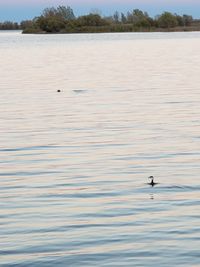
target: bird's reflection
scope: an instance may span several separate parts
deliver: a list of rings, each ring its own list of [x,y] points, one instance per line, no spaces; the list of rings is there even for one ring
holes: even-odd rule
[[[154,194],[152,192],[150,195],[150,199],[153,200],[154,200]]]

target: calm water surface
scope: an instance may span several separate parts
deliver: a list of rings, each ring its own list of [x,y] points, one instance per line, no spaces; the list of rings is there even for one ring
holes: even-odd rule
[[[196,267],[200,266],[200,93],[200,33],[105,34],[61,35],[23,35],[18,32],[0,32],[0,210],[0,265],[8,267],[17,266],[140,266],[181,266]],[[152,188],[146,184],[149,175],[154,175],[158,185]]]

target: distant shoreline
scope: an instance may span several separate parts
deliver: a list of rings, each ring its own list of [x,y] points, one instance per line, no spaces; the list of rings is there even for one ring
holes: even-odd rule
[[[104,30],[100,28],[98,30],[97,28],[89,30],[90,29],[84,30],[82,29],[78,31],[64,32],[66,31],[58,32],[54,32],[36,31],[22,31],[22,34],[42,34],[46,35],[51,34],[49,35],[56,34],[80,34],[105,33],[160,33],[158,32],[162,33],[185,32],[200,32],[200,25],[199,25],[195,27],[194,26],[182,27],[169,28],[167,29],[159,28],[143,29],[132,31],[120,31],[112,30],[114,31],[108,30]]]
[[[116,11],[113,15],[107,16],[103,16],[96,12],[90,13],[86,15],[79,16],[75,16],[72,8],[68,6],[58,6],[57,8],[53,7],[47,8],[44,9],[41,15],[36,17],[31,20],[25,20],[20,23],[10,22],[11,21],[0,22],[0,30],[20,30],[21,28],[23,34],[69,34],[92,33],[110,33],[151,32],[185,32],[200,31],[200,19],[195,19],[190,15],[183,14],[183,15],[174,14],[166,11],[154,17],[152,17],[146,12],[139,9],[134,9],[124,13]]]
[[[182,28],[178,27],[180,28],[166,29],[158,29],[144,30],[138,31],[140,30],[134,31],[94,31],[90,31],[64,32],[48,32],[40,31],[34,32],[36,31],[30,32],[32,31],[26,32],[25,32],[21,29],[13,29],[1,30],[0,28],[0,32],[21,32],[21,34],[25,34],[46,35],[58,35],[58,34],[62,35],[66,35],[73,34],[73,35],[80,34],[95,34],[114,33],[166,33],[191,32],[200,32],[200,28],[194,28],[186,27]]]

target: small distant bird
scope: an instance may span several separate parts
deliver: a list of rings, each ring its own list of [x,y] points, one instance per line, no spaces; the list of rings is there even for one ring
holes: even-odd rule
[[[58,88],[57,92],[61,92],[60,88],[59,90]]]
[[[157,183],[154,182],[154,177],[152,176],[150,176],[147,178],[151,180],[148,184],[152,186],[152,187],[156,185]]]

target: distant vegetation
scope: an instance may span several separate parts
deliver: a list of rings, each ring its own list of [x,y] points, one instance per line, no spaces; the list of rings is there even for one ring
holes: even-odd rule
[[[0,30],[18,30],[20,29],[20,25],[16,22],[6,21],[1,23],[0,21]]]
[[[97,12],[93,12],[87,15],[76,17],[71,7],[60,6],[56,8],[53,7],[44,9],[44,10],[40,16],[36,17],[32,20],[22,21],[20,24],[11,22],[6,22],[0,23],[0,30],[7,30],[22,29],[24,33],[85,33],[108,32],[118,32],[163,31],[185,31],[200,30],[200,21],[193,19],[193,17],[189,15],[181,15],[173,14],[169,12],[165,12],[153,18],[149,16],[147,12],[144,12],[138,9],[135,9],[125,14],[117,11],[111,16],[102,16]]]

